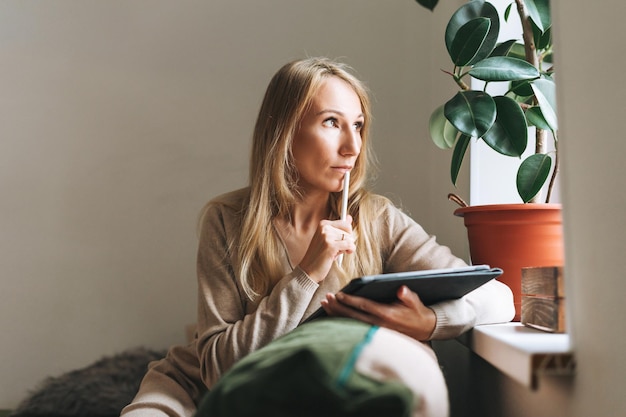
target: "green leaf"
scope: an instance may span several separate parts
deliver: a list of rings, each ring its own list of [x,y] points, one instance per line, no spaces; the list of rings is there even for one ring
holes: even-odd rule
[[[535,106],[530,108],[526,112],[526,117],[529,125],[535,126],[540,129],[547,130],[551,130],[550,125],[546,122],[544,117],[539,106]]]
[[[498,12],[492,4],[482,1],[470,1],[455,11],[447,25],[445,35],[445,41],[448,52],[451,56],[452,45],[460,29],[471,20],[482,17],[490,19],[490,25],[488,33],[479,51],[469,65],[482,59],[488,56],[496,45],[499,33],[500,23]]]
[[[511,49],[516,42],[516,41],[517,40],[513,39],[498,44],[494,49],[490,55],[490,57],[501,56],[507,56],[509,53]]]
[[[554,60],[553,53],[551,50],[549,53],[548,53],[543,56],[543,63],[546,64],[552,64]]]
[[[536,5],[534,0],[524,0],[526,12],[532,21],[533,21],[542,32],[545,30],[539,11]]]
[[[508,21],[513,4],[514,3],[510,3],[505,10],[504,17],[505,22],[509,22]]]
[[[416,0],[417,3],[426,8],[432,11],[433,11],[438,2],[438,0]]]
[[[507,56],[525,60],[525,52],[524,45],[521,43],[516,42],[511,48]]]
[[[525,0],[526,9],[528,14],[530,18],[541,31],[544,32],[548,30],[551,26],[551,18],[549,0]]]
[[[510,97],[502,96],[493,97],[497,110],[496,119],[492,127],[482,137],[485,142],[493,149],[497,152],[504,155],[518,157],[522,155],[526,148],[528,140],[528,129],[524,113],[517,102]]]
[[[533,33],[533,37],[536,49],[540,51],[544,50],[550,46],[552,41],[551,36],[551,28],[546,29],[544,33],[537,27],[535,23],[531,20],[531,25]]]
[[[435,145],[442,149],[449,149],[453,147],[458,134],[458,130],[445,118],[444,111],[444,106],[442,105],[435,110],[432,114],[429,121],[429,129],[431,138]]]
[[[494,123],[496,116],[496,106],[492,97],[488,94],[481,91],[469,90],[471,91],[463,91],[458,93],[444,105],[444,112],[445,116],[460,132],[473,137],[480,137],[486,133]]]
[[[475,64],[469,73],[472,77],[485,81],[501,81],[524,80],[538,78],[540,75],[539,71],[531,64],[523,60],[515,58],[503,56],[492,57],[487,58]]]
[[[550,78],[543,78],[532,81],[531,86],[532,88],[544,118],[547,123],[551,128],[551,130],[556,131],[558,127],[556,111],[556,85]]]
[[[519,96],[524,97],[528,97],[533,96],[534,93],[532,89],[530,80],[520,80],[518,81],[512,81],[510,88],[512,92]]]
[[[451,178],[452,184],[456,186],[458,175],[467,149],[470,142],[471,137],[462,133],[459,138],[453,151],[453,154],[451,162]]]
[[[533,154],[521,163],[518,171],[516,180],[518,192],[524,203],[529,201],[540,191],[549,175],[551,169],[552,161],[551,156],[544,154]]]
[[[540,50],[544,50],[549,48],[552,44],[552,28],[548,28],[541,36],[536,42],[537,48]]]
[[[451,59],[456,67],[462,67],[467,65],[472,62],[480,51],[488,34],[491,23],[488,18],[477,18],[468,22],[459,29],[451,45],[449,53]]]

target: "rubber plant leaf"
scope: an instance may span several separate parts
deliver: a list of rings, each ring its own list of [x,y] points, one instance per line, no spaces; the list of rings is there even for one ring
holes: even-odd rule
[[[541,189],[545,183],[551,170],[552,160],[550,156],[545,154],[533,154],[522,162],[517,173],[517,180],[516,180],[518,192],[524,203],[526,203],[532,199]]]
[[[531,80],[521,80],[519,81],[512,81],[510,87],[510,91],[521,97],[529,97],[534,95],[531,85]]]
[[[551,28],[547,28],[545,32],[541,32],[537,26],[533,22],[531,24],[533,31],[533,36],[536,49],[541,51],[546,49],[550,46],[552,41],[551,36]]]
[[[480,91],[471,90],[458,92],[454,97],[444,104],[444,114],[447,120],[461,132],[472,137],[482,137],[492,126],[496,118],[496,104],[492,97],[487,93]]]
[[[445,117],[444,112],[444,106],[440,105],[432,114],[429,121],[429,130],[431,138],[435,145],[442,149],[449,149],[453,147],[455,143],[458,131]]]
[[[461,134],[457,142],[453,152],[451,163],[451,178],[452,184],[456,186],[458,175],[471,138],[469,135]]]
[[[540,129],[547,130],[551,130],[550,126],[545,120],[541,111],[540,107],[534,106],[526,110],[526,117],[529,125],[535,126]]]
[[[512,9],[513,3],[510,3],[506,8],[505,10],[504,17],[505,22],[508,22],[509,17]]]
[[[554,81],[548,78],[543,78],[532,81],[531,86],[532,88],[544,118],[547,123],[553,131],[557,131],[558,127],[556,112],[556,87]]]
[[[433,11],[435,7],[438,3],[438,0],[416,0],[418,4],[432,11]]]
[[[485,81],[513,81],[534,79],[539,78],[540,74],[538,70],[531,64],[524,60],[516,58],[504,56],[496,56],[487,58],[475,64],[469,73],[472,77]]]
[[[507,56],[514,57],[516,58],[525,60],[525,52],[524,45],[518,42],[516,42],[511,48],[508,53]]]
[[[490,55],[490,57],[499,56],[507,56],[513,46],[517,41],[513,39],[498,44],[494,49]]]
[[[468,22],[459,29],[452,43],[449,53],[452,61],[458,67],[463,67],[472,63],[481,50],[488,34],[491,23],[488,18],[477,18]]]
[[[515,157],[520,157],[527,147],[528,137],[528,129],[525,115],[519,105],[514,99],[504,96],[498,96],[493,98],[496,105],[497,113],[496,119],[492,126],[481,138],[493,149],[500,154]]]
[[[487,57],[491,52],[497,43],[500,27],[500,22],[498,13],[494,6],[490,3],[482,1],[471,1],[460,7],[451,17],[446,27],[445,36],[445,41],[448,52],[451,56],[452,45],[460,29],[466,24],[472,20],[478,18],[487,18],[491,21],[488,33],[484,40],[482,46],[469,65]]]
[[[527,12],[530,18],[540,30],[542,32],[546,32],[551,26],[551,22],[550,7],[549,0],[525,0],[525,4]]]

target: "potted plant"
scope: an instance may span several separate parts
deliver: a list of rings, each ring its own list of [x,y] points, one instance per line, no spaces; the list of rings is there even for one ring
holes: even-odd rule
[[[456,94],[433,112],[429,124],[431,139],[439,148],[452,149],[450,173],[452,183],[456,185],[462,162],[472,140],[483,140],[494,152],[514,158],[521,158],[529,144],[529,133],[534,131],[535,151],[521,163],[514,181],[522,203],[468,207],[461,198],[453,194],[448,196],[462,206],[454,214],[463,217],[468,233],[472,262],[502,267],[504,271],[501,280],[509,285],[514,292],[516,308],[516,320],[520,319],[521,303],[521,267],[554,266],[563,265],[563,249],[560,204],[549,204],[558,170],[558,129],[555,105],[555,86],[552,59],[551,18],[548,0],[514,0],[505,10],[504,21],[509,23],[513,10],[520,19],[522,28],[521,41],[514,39],[498,42],[500,30],[500,18],[497,9],[488,1],[474,0],[462,5],[451,17],[445,31],[445,42],[451,61],[451,69],[444,71],[460,89]],[[506,83],[506,93],[496,95],[487,91],[488,85]],[[433,10],[438,0],[415,0],[421,5]],[[485,82],[482,89],[472,89],[470,78]],[[554,151],[547,152],[547,142],[550,137],[554,142]],[[539,201],[544,184],[547,189],[545,202]]]

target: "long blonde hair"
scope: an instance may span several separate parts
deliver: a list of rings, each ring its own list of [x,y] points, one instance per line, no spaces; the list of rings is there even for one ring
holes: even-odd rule
[[[373,220],[379,213],[382,207],[382,198],[375,197],[364,188],[367,178],[366,174],[373,161],[368,139],[371,120],[370,102],[367,90],[361,81],[352,75],[346,65],[323,58],[310,58],[286,64],[274,75],[267,88],[254,129],[252,151],[250,159],[250,201],[243,218],[238,254],[239,259],[235,269],[246,295],[251,299],[267,294],[284,272],[276,256],[282,249],[280,241],[273,228],[272,221],[276,216],[289,216],[291,209],[299,197],[296,171],[291,151],[293,138],[306,110],[323,81],[329,77],[337,77],[348,83],[359,97],[364,117],[364,123],[361,131],[362,143],[361,152],[351,172],[348,212],[353,217],[357,251],[354,255],[345,257],[341,273],[346,278],[379,272],[382,268],[382,260],[376,242],[378,234],[373,228]],[[341,193],[330,193],[331,216],[339,217]]]

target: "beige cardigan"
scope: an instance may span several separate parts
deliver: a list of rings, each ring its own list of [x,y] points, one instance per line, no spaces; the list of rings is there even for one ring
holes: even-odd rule
[[[229,204],[212,205],[203,220],[198,251],[198,336],[190,345],[172,347],[164,359],[152,363],[133,402],[121,412],[126,417],[151,416],[192,416],[203,393],[239,359],[295,328],[301,321],[318,308],[326,293],[336,293],[343,286],[334,268],[320,285],[311,280],[300,268],[291,266],[285,249],[277,255],[284,267],[285,274],[266,297],[253,303],[246,298],[232,268],[239,234],[242,208],[248,201],[249,188],[218,197]],[[376,221],[381,222],[380,251],[385,272],[431,269],[464,266],[464,262],[453,255],[447,247],[437,244],[435,238],[399,209],[389,203],[384,212]],[[473,291],[461,299],[431,305],[437,316],[437,324],[431,339],[452,338],[479,324],[511,321],[514,314],[512,295],[508,287],[494,280]]]

